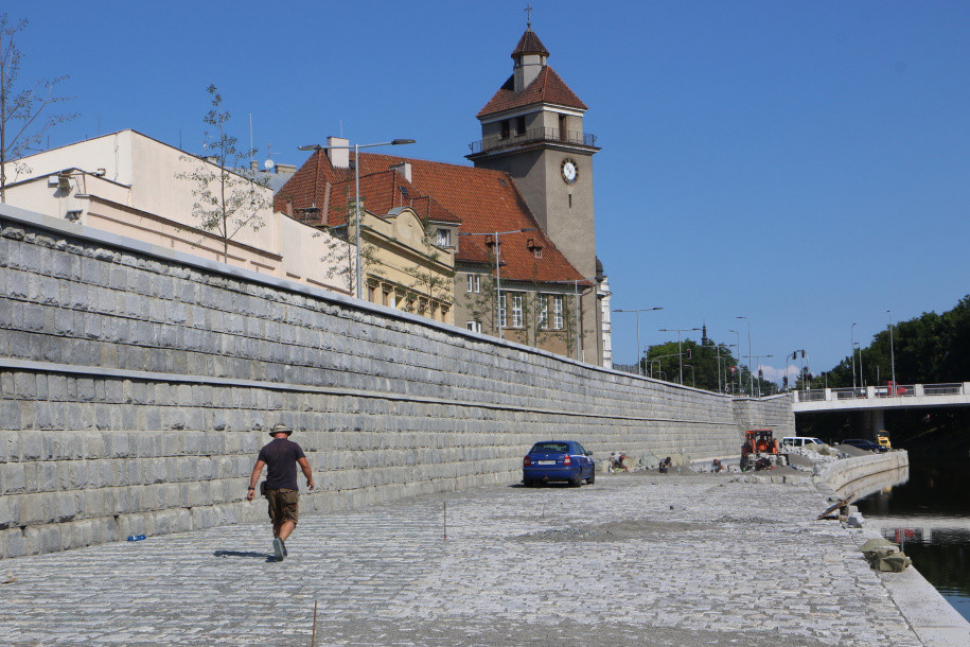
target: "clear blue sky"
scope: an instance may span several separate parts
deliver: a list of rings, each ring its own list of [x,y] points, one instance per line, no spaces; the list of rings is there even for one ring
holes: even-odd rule
[[[671,339],[656,329],[707,326],[712,339],[735,344],[738,329],[746,356],[748,316],[755,355],[775,355],[763,364],[779,369],[787,352],[806,348],[814,372],[826,371],[849,353],[851,323],[862,343],[894,321],[947,310],[970,291],[967,252],[970,229],[970,3],[963,1],[630,1],[532,0],[534,29],[551,53],[549,62],[589,107],[585,124],[603,150],[594,157],[598,252],[612,283],[615,308],[666,308],[640,317],[643,346]],[[240,139],[246,140],[251,113],[256,147],[279,162],[301,164],[307,156],[296,148],[340,133],[361,144],[403,137],[419,140],[406,152],[413,157],[460,163],[481,132],[474,116],[511,73],[510,54],[525,27],[525,1],[257,2],[241,1],[95,2],[5,0],[0,10],[31,20],[19,43],[25,55],[21,81],[67,74],[75,121],[50,132],[51,147],[129,127],[198,153],[209,83],[220,87]],[[633,364],[636,354],[635,316],[617,313],[614,317],[616,360]]]

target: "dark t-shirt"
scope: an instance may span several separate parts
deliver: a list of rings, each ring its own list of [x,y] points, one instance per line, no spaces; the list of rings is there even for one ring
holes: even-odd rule
[[[298,443],[282,438],[275,438],[261,449],[257,459],[267,464],[267,471],[266,488],[271,489],[279,489],[284,488],[298,490],[297,477],[297,460],[306,456]]]

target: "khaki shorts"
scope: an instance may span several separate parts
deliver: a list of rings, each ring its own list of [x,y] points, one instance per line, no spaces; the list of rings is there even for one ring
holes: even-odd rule
[[[298,491],[290,489],[266,489],[266,496],[268,503],[268,510],[269,516],[274,526],[278,526],[287,521],[291,521],[296,525],[298,522]]]

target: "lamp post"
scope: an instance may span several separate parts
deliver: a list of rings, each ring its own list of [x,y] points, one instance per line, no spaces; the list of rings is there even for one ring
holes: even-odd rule
[[[726,392],[729,390],[727,389],[729,382],[725,365],[724,370],[724,388],[722,392]],[[727,344],[718,344],[718,349],[719,369],[720,367],[720,357],[719,353],[721,347],[728,348],[737,347],[737,345]],[[720,383],[720,374],[719,376],[719,385]]]
[[[748,342],[749,373],[749,394],[753,396],[754,392],[753,385],[753,375],[750,369],[752,362],[752,351],[751,336],[750,319],[745,316],[737,316],[736,318],[745,320],[747,324]]]
[[[755,361],[756,360],[759,371],[758,398],[762,397],[761,396],[761,380],[762,382],[760,362],[763,359],[771,358],[774,356],[771,354],[763,356],[754,356]]]
[[[663,309],[663,307],[655,307],[651,308],[631,310],[625,309],[616,309],[612,312],[636,313],[637,360],[638,374],[642,376],[643,372],[641,366],[641,360],[640,329],[639,316],[641,312],[658,311]]]
[[[859,389],[865,389],[865,383],[863,375],[864,374],[863,367],[863,363],[861,342],[857,342],[855,343],[859,350]]]
[[[894,353],[893,324],[891,310],[886,311],[889,316],[890,348],[891,354],[891,364],[892,382],[893,396],[895,397],[897,393],[896,374],[895,375]]]
[[[404,145],[416,143],[414,139],[396,139],[391,141],[371,144],[365,144],[322,146],[318,144],[301,146],[298,150],[305,151],[335,150],[354,149],[355,182],[355,227],[356,255],[356,298],[362,299],[361,236],[360,192],[359,171],[360,167],[359,154],[359,149],[397,145]]]
[[[717,364],[718,390],[718,394],[723,392],[722,386],[721,375],[721,363],[720,350],[723,344],[713,344],[716,349]]]
[[[742,349],[740,338],[740,333],[735,330],[729,330],[729,332],[737,335],[737,347],[739,351],[739,360],[743,356],[741,355]],[[739,369],[738,374],[738,396],[742,395],[741,371]]]
[[[503,338],[503,316],[501,285],[500,260],[500,242],[499,238],[501,235],[533,231],[537,231],[537,228],[521,228],[523,229],[489,232],[459,232],[457,236],[494,236],[495,256],[496,284],[496,316],[499,340]]]
[[[576,339],[576,357],[577,361],[582,361],[580,357],[580,344],[582,329],[580,318],[580,297],[578,287],[579,282],[584,282],[588,281],[593,282],[597,280],[596,276],[584,278],[564,281],[545,281],[542,283],[551,284],[574,284],[575,316],[577,330]]]
[[[680,384],[683,385],[683,357],[681,339],[681,333],[691,331],[699,331],[702,329],[696,328],[691,329],[659,329],[660,332],[678,332],[678,351],[680,367],[679,373],[680,379]]]
[[[855,356],[854,328],[858,324],[853,322],[850,328],[851,356],[852,371],[853,387],[854,391],[856,387]]]

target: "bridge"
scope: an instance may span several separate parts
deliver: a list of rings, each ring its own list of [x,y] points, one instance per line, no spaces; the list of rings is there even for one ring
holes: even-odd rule
[[[970,406],[970,383],[964,383],[895,385],[858,387],[797,390],[792,392],[792,409],[795,414],[840,412],[866,412],[867,416],[867,425],[873,435],[885,427],[884,414],[886,410],[939,407]]]
[[[818,413],[825,412],[879,410],[902,408],[916,408],[950,406],[970,406],[970,383],[896,385],[895,390],[890,386],[847,388],[808,389],[791,392],[794,413]]]

